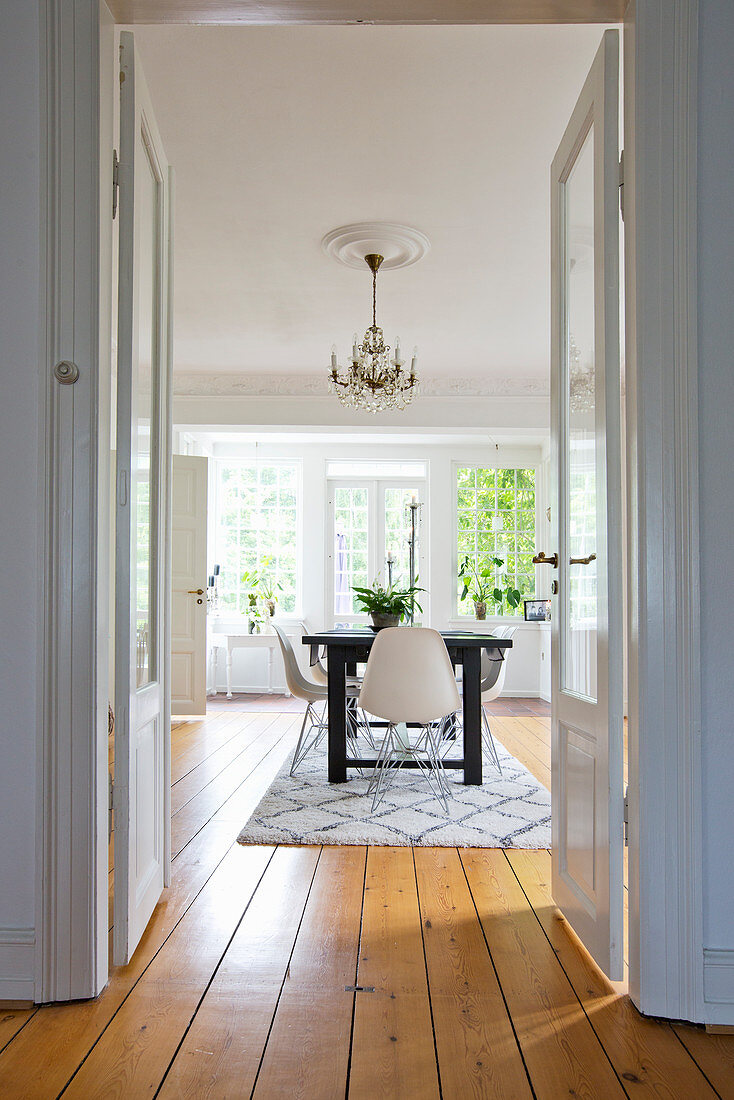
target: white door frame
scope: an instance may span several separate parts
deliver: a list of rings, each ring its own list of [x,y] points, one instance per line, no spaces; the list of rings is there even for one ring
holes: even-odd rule
[[[698,465],[697,260],[697,122],[698,0],[632,0],[625,23],[625,100],[634,106],[625,116],[626,380],[628,572],[629,772],[638,779],[629,786],[630,881],[629,896],[630,995],[646,1014],[706,1022],[711,1009],[704,1002],[702,839]]]
[[[697,283],[696,218],[697,0],[638,0],[625,25],[626,85],[625,169],[627,316],[626,380],[629,565],[630,774],[638,779],[630,785],[630,969],[632,998],[647,1013],[704,1021],[702,932],[697,463]],[[107,652],[105,580],[98,564],[107,534],[98,512],[108,481],[103,468],[107,381],[99,370],[99,12],[97,0],[40,0],[45,32],[45,251],[42,262],[47,327],[41,335],[42,438],[45,442],[46,569],[40,597],[45,625],[38,696],[41,705],[38,796],[38,1001],[95,995],[106,981],[106,682]],[[79,366],[79,381],[66,387],[53,379],[52,368],[66,358]],[[335,22],[344,21],[344,5],[335,5]]]

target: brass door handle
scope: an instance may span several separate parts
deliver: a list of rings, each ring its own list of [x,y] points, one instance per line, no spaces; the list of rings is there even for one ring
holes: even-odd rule
[[[204,590],[200,588],[196,589],[198,590],[188,590],[188,594],[193,594],[199,596],[203,595],[204,594]]]
[[[551,565],[555,568],[558,568],[559,560],[557,552],[550,556],[546,556],[545,552],[540,552],[532,557],[533,564],[547,564]]]
[[[575,558],[571,557],[569,560],[569,564],[573,565],[574,564],[588,565],[592,563],[591,562],[596,560],[597,554],[593,553],[585,557],[581,557]]]

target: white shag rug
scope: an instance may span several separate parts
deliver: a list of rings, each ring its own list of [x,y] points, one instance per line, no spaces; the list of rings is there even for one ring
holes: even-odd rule
[[[302,763],[295,777],[289,777],[291,754],[238,837],[239,844],[310,844],[462,847],[549,848],[551,844],[550,793],[497,741],[497,748],[502,767],[502,775],[484,753],[482,786],[464,786],[461,771],[447,770],[451,791],[447,814],[417,770],[401,770],[375,812],[371,813],[372,797],[367,795],[368,775],[349,770],[349,780],[342,784],[328,784],[326,741]],[[445,758],[462,754],[459,743]]]

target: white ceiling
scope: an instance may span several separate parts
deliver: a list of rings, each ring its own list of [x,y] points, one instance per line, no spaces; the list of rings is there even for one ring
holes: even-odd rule
[[[350,221],[378,220],[408,223],[427,234],[433,246],[427,257],[411,268],[385,272],[378,281],[378,318],[391,345],[399,334],[404,350],[420,345],[420,371],[425,378],[547,379],[549,333],[549,166],[603,32],[601,26],[525,27],[134,27],[168,157],[176,170],[175,281],[175,368],[181,372],[321,375],[334,341],[344,362],[355,328],[361,333],[370,321],[370,275],[344,267],[321,253],[320,240],[327,231]]]

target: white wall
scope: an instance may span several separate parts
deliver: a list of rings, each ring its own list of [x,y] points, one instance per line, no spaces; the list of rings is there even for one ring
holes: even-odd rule
[[[296,444],[268,443],[264,435],[257,448],[258,460],[295,458],[302,466],[301,555],[303,566],[301,605],[295,618],[304,619],[312,630],[328,624],[326,583],[327,533],[327,461],[341,459],[380,461],[425,461],[427,468],[427,494],[421,536],[426,554],[425,584],[429,599],[422,602],[432,625],[441,628],[472,626],[473,619],[458,616],[453,598],[455,590],[454,462],[504,466],[540,466],[542,454],[541,446],[501,444],[499,452],[487,444],[460,447],[455,444],[392,444],[386,439],[377,452],[374,444],[361,446],[329,441]],[[545,637],[540,624],[520,622],[508,664],[504,694],[536,697],[541,691],[541,637]],[[238,650],[233,655],[233,690],[256,691],[266,688],[266,654]],[[240,456],[253,459],[253,444],[215,443],[207,449],[214,459]],[[545,480],[540,478],[536,512],[545,525]],[[275,680],[277,689],[284,685],[281,661],[277,657]],[[222,691],[225,683],[224,661],[220,661],[217,687]],[[214,549],[210,542],[209,573],[215,560]]]
[[[732,793],[734,786],[734,712],[731,687],[734,660],[731,637],[731,616],[727,614],[734,532],[734,481],[732,477],[732,442],[734,435],[734,203],[731,192],[734,175],[734,71],[730,54],[734,45],[734,6],[730,0],[700,0],[698,200],[699,204],[699,411],[702,703],[704,948],[706,955],[704,997],[710,1003],[734,1003],[734,861],[731,856],[734,828]]]
[[[0,148],[2,152],[2,202],[0,206],[0,359],[3,387],[0,402],[0,513],[0,544],[3,567],[0,583],[0,700],[0,758],[2,762],[2,792],[0,808],[0,998],[32,998],[35,852],[35,785],[37,718],[36,686],[40,617],[39,604],[43,508],[39,493],[40,465],[39,442],[39,252],[40,171],[38,5],[24,0],[11,0],[3,5],[3,31],[0,37],[0,101],[5,105],[0,118]]]

